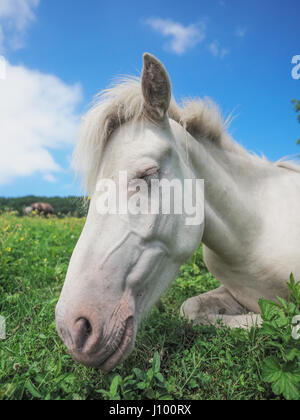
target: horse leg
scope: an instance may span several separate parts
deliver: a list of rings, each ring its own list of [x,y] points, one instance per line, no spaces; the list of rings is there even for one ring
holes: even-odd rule
[[[213,325],[217,327],[221,327],[224,325],[232,329],[238,328],[245,329],[250,331],[252,327],[261,327],[263,321],[260,314],[248,313],[249,314],[237,315],[222,315],[208,314],[205,320],[205,324],[208,325],[208,324]],[[198,324],[204,324],[204,322],[199,321]]]
[[[210,324],[215,325],[224,324],[231,328],[244,328],[249,329],[253,326],[257,325],[261,325],[262,320],[259,314],[252,314],[236,300],[223,285],[217,289],[189,299],[183,303],[180,312],[182,316],[196,324]]]

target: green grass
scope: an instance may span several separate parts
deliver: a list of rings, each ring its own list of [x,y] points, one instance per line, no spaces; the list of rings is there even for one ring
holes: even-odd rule
[[[263,377],[264,362],[275,358],[279,364],[281,351],[271,343],[270,332],[253,329],[250,333],[240,330],[219,329],[209,326],[191,326],[179,319],[179,308],[186,298],[218,287],[218,283],[207,270],[203,262],[201,249],[182,268],[172,287],[162,297],[161,304],[153,308],[143,323],[139,331],[135,350],[127,360],[107,376],[96,370],[83,367],[71,359],[56,333],[54,315],[55,306],[60,294],[70,257],[84,223],[84,219],[67,218],[63,219],[47,219],[36,217],[19,218],[12,214],[2,214],[0,218],[0,314],[7,319],[7,339],[0,341],[0,399],[157,399],[161,398],[184,399],[266,399],[283,398],[272,385],[270,378]],[[295,347],[294,362],[300,366],[300,340],[289,344],[289,350]]]

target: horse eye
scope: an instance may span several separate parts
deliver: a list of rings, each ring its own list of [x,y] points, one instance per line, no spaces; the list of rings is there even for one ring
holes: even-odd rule
[[[159,177],[159,169],[157,168],[151,168],[151,169],[146,171],[145,173],[140,176],[140,179],[142,179],[146,181],[148,183],[153,179],[158,179]]]
[[[159,170],[159,168],[157,167],[153,167],[145,171],[141,174],[140,178],[144,179],[145,178],[153,176],[158,174]]]

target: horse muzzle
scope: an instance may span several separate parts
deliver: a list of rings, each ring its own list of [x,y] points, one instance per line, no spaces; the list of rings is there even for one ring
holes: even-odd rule
[[[132,312],[127,311],[126,315],[122,310],[122,317],[118,316],[118,311],[114,311],[106,323],[101,320],[99,311],[88,308],[83,308],[77,311],[71,316],[61,316],[58,308],[56,312],[56,321],[58,333],[73,358],[80,363],[88,367],[94,367],[99,368],[105,372],[109,372],[130,354],[134,346],[135,338],[134,317]]]

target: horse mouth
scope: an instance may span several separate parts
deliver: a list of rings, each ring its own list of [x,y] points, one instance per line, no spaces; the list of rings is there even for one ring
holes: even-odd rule
[[[90,353],[86,352],[82,352],[75,350],[70,351],[71,356],[76,360],[82,364],[88,367],[92,367],[97,368],[107,373],[114,369],[118,364],[130,354],[133,348],[134,342],[134,320],[133,315],[126,320],[123,333],[118,341],[114,341],[109,350],[107,349],[108,345],[103,349],[102,343],[100,343],[101,348],[98,351]]]
[[[125,329],[120,341],[118,345],[116,350],[107,357],[98,367],[105,372],[109,372],[125,358],[130,352],[133,344],[134,332],[134,321],[133,317],[127,318]]]

